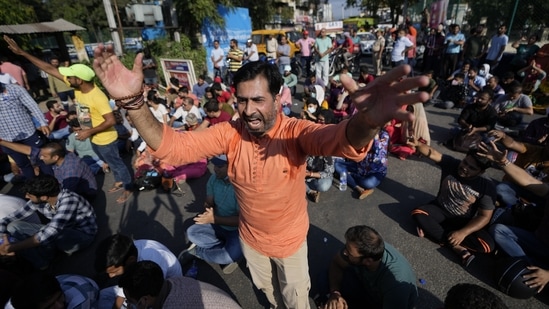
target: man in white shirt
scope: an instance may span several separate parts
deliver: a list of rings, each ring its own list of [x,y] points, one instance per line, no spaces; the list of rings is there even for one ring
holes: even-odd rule
[[[172,115],[168,124],[173,127],[178,128],[183,126],[187,123],[185,119],[188,114],[195,114],[197,118],[199,123],[202,122],[202,116],[199,109],[193,103],[193,99],[188,97],[184,98],[181,107],[177,108],[173,115]],[[181,119],[181,121],[178,120]]]
[[[490,65],[493,71],[501,59],[504,51],[508,42],[508,36],[505,34],[507,29],[505,25],[501,25],[498,29],[498,33],[492,37],[489,48],[487,52],[486,58],[486,62]]]
[[[219,40],[215,40],[214,43],[214,49],[212,49],[211,54],[211,60],[213,64],[214,70],[214,75],[217,76],[225,76],[225,64],[224,60],[225,56],[223,49],[220,46]]]
[[[253,43],[251,39],[248,39],[246,43],[246,47],[244,50],[245,56],[244,54],[244,59],[248,62],[254,62],[259,60],[259,56],[256,44]]]
[[[404,63],[405,57],[408,51],[416,47],[406,36],[406,31],[403,29],[399,29],[397,39],[395,40],[394,45],[391,56],[392,67],[396,67]]]
[[[266,42],[266,47],[267,57],[269,58],[276,59],[277,57],[278,42],[277,40],[272,34],[268,34]]]

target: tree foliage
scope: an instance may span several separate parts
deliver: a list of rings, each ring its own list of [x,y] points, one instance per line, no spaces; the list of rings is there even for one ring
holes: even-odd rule
[[[502,24],[509,26],[515,5],[517,0],[501,0],[497,1],[489,0],[477,0],[473,1],[469,1],[470,9],[470,13],[467,18],[470,25],[478,25],[483,17],[487,18],[486,24],[489,29],[493,29]],[[549,2],[545,0],[518,0],[517,10],[513,22],[512,29],[517,30],[521,30],[528,27],[536,29],[545,25],[549,24]]]
[[[0,7],[2,8],[0,11],[0,25],[10,25],[30,23],[34,23],[38,22],[33,6],[27,4],[22,1],[4,0],[0,0]]]
[[[404,2],[403,0],[346,0],[347,7],[358,7],[362,9],[360,10],[371,12],[375,16],[380,8],[387,7],[390,9],[390,13],[391,19],[393,24],[397,24],[398,16],[402,15],[402,11]],[[419,0],[407,0],[408,7],[409,7],[417,3]]]
[[[250,16],[252,20],[252,29],[265,29],[265,23],[271,21],[276,12],[274,1],[272,0],[259,1],[255,0],[234,0],[235,6],[248,8]]]

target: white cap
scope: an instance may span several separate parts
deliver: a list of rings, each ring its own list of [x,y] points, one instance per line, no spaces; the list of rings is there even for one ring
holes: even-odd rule
[[[284,67],[284,71],[286,71],[290,72],[291,70],[291,66],[289,65],[285,65]]]
[[[330,33],[329,35],[330,37],[335,38],[336,36],[336,34],[334,33]]]

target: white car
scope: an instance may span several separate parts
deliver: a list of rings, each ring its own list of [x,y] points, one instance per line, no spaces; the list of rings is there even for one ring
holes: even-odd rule
[[[376,40],[376,36],[373,34],[369,32],[358,32],[357,34],[360,38],[360,47],[362,55],[372,55],[372,46]]]

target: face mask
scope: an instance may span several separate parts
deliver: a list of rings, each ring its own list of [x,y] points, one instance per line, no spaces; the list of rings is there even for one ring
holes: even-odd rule
[[[316,112],[316,108],[312,107],[309,107],[307,110],[311,113],[315,113]]]

